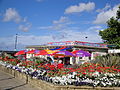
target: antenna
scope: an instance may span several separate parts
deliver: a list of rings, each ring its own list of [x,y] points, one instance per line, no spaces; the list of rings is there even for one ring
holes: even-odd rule
[[[18,34],[16,34],[15,39],[15,46],[14,51],[18,50],[17,49],[17,38]]]

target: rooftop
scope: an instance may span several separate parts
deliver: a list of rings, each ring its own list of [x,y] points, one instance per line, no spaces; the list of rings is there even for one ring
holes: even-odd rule
[[[96,43],[85,42],[77,41],[63,41],[59,42],[51,42],[41,45],[31,45],[26,47],[26,48],[30,48],[34,47],[32,48],[37,47],[35,48],[40,47],[54,46],[77,46],[86,47],[90,47],[103,48],[108,48],[107,45],[108,44]]]

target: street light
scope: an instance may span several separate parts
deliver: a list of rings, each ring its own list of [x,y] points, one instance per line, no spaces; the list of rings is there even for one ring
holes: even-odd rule
[[[17,49],[17,38],[18,34],[16,34],[15,41],[15,46],[14,51],[18,50]]]

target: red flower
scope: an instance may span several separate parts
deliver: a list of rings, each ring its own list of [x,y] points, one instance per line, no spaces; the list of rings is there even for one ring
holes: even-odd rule
[[[82,74],[85,75],[87,74],[83,72]]]
[[[53,65],[51,65],[49,66],[50,70],[54,70],[55,68],[55,66]]]
[[[64,64],[58,64],[57,67],[59,69],[63,68],[64,66]]]
[[[89,70],[89,72],[95,72],[95,70]]]
[[[105,69],[110,69],[110,67],[105,67]]]

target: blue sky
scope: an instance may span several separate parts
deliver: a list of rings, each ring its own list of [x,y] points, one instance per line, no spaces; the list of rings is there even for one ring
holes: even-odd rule
[[[0,0],[0,46],[0,50],[14,50],[15,39],[15,35],[18,34],[17,50],[20,50],[25,48],[25,46],[30,45],[40,45],[48,42],[65,41],[77,41],[94,42],[98,42],[96,43],[102,42],[102,40],[98,34],[99,30],[103,30],[103,29],[107,28],[106,21],[113,16],[115,16],[117,11],[120,4],[120,0]],[[89,38],[84,38],[87,37]]]

